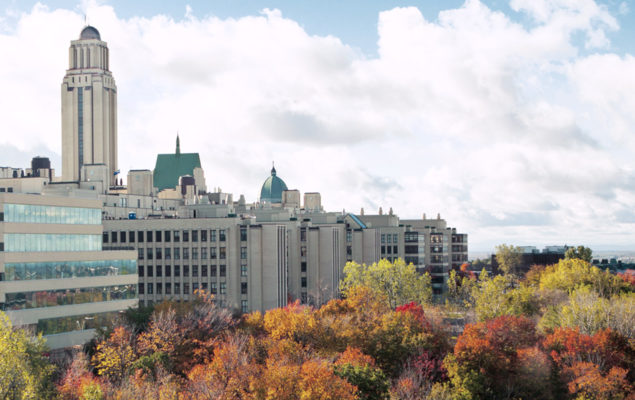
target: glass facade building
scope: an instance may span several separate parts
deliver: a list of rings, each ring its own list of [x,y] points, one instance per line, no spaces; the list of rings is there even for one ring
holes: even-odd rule
[[[4,280],[9,281],[33,280],[48,279],[59,279],[85,277],[91,277],[112,276],[133,274],[137,273],[137,264],[136,260],[100,260],[98,261],[68,261],[25,263],[5,263],[5,271]]]
[[[102,234],[95,235],[91,234],[62,234],[14,233],[6,233],[4,236],[4,252],[40,252],[83,251],[102,251]]]
[[[20,204],[4,204],[4,214],[5,222],[26,223],[65,224],[76,224],[101,225],[101,209],[95,208],[70,207]]]
[[[136,298],[136,284],[124,285],[98,287],[90,287],[66,289],[13,293],[6,293],[3,308],[4,311],[11,310],[19,310],[35,308],[51,307],[108,301],[132,299]]]

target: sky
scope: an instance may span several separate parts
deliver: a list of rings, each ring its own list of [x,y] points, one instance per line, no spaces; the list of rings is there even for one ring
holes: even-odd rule
[[[118,117],[119,167],[124,177],[129,169],[153,169],[157,154],[173,152],[178,131],[183,152],[200,152],[209,191],[218,188],[255,202],[274,161],[278,173],[290,189],[321,193],[324,208],[333,211],[376,213],[380,207],[403,218],[440,217],[469,236],[470,251],[489,251],[499,244],[531,245],[582,244],[597,250],[635,250],[635,40],[635,1],[550,0],[434,1],[273,1],[234,0],[173,2],[140,1],[0,0],[0,166],[27,167],[33,155],[49,156],[59,175],[61,166],[60,86],[68,64],[68,47],[84,26],[84,18],[99,30],[110,51],[110,68],[118,86]]]

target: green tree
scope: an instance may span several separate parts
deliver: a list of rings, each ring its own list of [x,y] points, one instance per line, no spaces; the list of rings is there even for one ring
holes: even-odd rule
[[[520,247],[506,244],[502,244],[496,247],[496,260],[498,264],[501,271],[506,274],[516,275],[520,266],[522,262],[522,251]]]
[[[592,250],[589,248],[581,245],[576,247],[572,247],[566,250],[565,255],[565,259],[569,260],[572,259],[579,259],[585,261],[589,263],[592,261]]]
[[[341,284],[342,294],[347,295],[354,287],[365,286],[385,296],[391,308],[412,302],[416,302],[420,304],[425,304],[431,301],[432,293],[431,280],[429,274],[419,274],[412,263],[407,266],[401,258],[393,262],[384,259],[370,265],[348,262],[344,268],[344,278]]]
[[[561,260],[556,264],[546,267],[545,271],[540,275],[540,289],[559,289],[570,293],[574,290],[584,287],[589,287],[603,297],[608,298],[615,294],[630,291],[630,285],[615,275],[607,271],[602,270],[581,259],[568,259],[566,260]]]
[[[0,311],[0,399],[43,399],[52,398],[51,375],[55,369],[42,354],[46,351],[45,340],[39,335],[35,337],[30,336],[22,329],[14,329],[8,317]]]
[[[357,387],[359,399],[364,400],[383,400],[388,398],[389,380],[385,375],[381,369],[373,367],[369,365],[355,365],[348,363],[334,366],[334,371],[335,375],[345,379],[350,383]]]
[[[484,321],[505,315],[519,316],[523,315],[527,316],[531,316],[539,312],[540,306],[539,299],[534,288],[523,285],[519,286],[517,280],[513,277],[508,275],[504,276],[499,275],[489,279],[486,275],[482,275],[481,280],[477,286],[473,287],[472,294],[474,301],[475,310],[477,317],[480,321]]]

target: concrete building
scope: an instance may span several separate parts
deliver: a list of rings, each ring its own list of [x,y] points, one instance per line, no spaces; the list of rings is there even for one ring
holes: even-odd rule
[[[93,27],[87,26],[81,31],[79,39],[71,42],[69,53],[69,67],[63,80],[61,89],[62,131],[62,180],[68,182],[99,178],[107,180],[103,184],[107,187],[115,183],[117,167],[117,89],[114,78],[109,70],[109,51],[106,42],[102,41],[99,32]]]
[[[137,305],[137,276],[136,253],[129,250],[102,251],[101,201],[26,194],[0,193],[0,307],[9,317],[14,325],[33,327],[46,336],[49,347],[55,349],[84,343],[94,336],[94,328],[105,325],[106,320],[115,316],[121,311]]]

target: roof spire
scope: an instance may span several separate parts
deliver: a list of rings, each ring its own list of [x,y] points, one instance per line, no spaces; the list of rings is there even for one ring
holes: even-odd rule
[[[176,146],[176,155],[180,155],[180,141],[178,132],[177,131]]]
[[[272,176],[276,176],[276,171],[274,161],[272,161],[272,167],[271,174]]]

